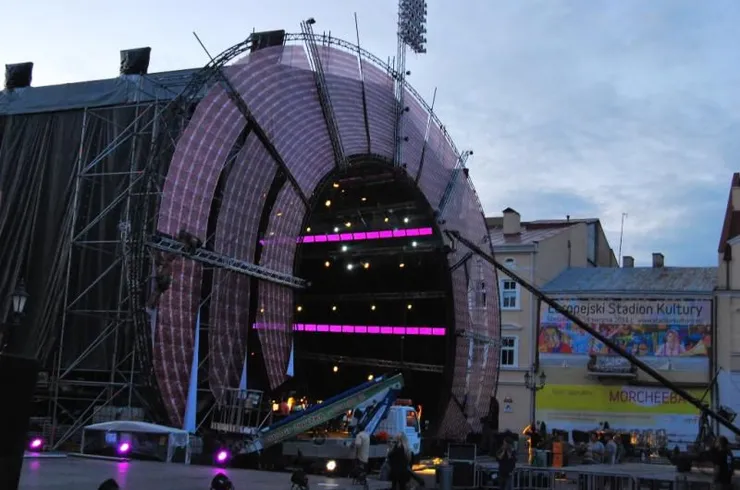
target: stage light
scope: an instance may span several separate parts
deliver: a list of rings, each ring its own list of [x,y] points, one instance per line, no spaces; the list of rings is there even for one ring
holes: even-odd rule
[[[311,228],[310,226],[306,228],[306,232],[311,232]]]
[[[354,264],[347,264],[347,270],[352,270],[354,266],[352,265]]]
[[[418,243],[416,241],[412,241],[411,245],[413,246],[411,247],[417,247]]]
[[[342,253],[343,252],[347,252],[348,251],[348,247],[347,245],[343,245],[341,248]]]
[[[298,305],[300,306],[297,306],[296,310],[299,312],[301,312],[303,308],[301,307],[303,306]]]
[[[370,374],[367,379],[369,380],[367,381],[373,381],[374,377],[372,374]]]
[[[392,230],[374,230],[358,232],[340,232],[316,235],[306,235],[296,238],[297,243],[314,243],[343,242],[387,239],[408,238],[414,238],[422,236],[433,236],[433,231],[431,227],[423,227],[421,228],[395,228]],[[266,240],[260,240],[260,245],[265,245]]]
[[[30,441],[29,445],[29,449],[32,451],[38,451],[42,450],[44,443],[43,444],[43,439],[39,438],[34,438]]]
[[[265,308],[263,307],[261,308],[260,309],[260,313],[264,313],[265,312]]]
[[[403,220],[404,223],[408,223],[409,222],[409,218],[408,217],[404,217]]]
[[[352,222],[345,222],[345,227],[350,228],[352,224],[350,223]]]
[[[331,308],[332,311],[337,311],[337,306],[333,305]]]
[[[401,262],[399,265],[399,268],[403,268],[405,267],[405,263]]]
[[[384,326],[374,325],[370,326],[364,325],[322,324],[315,324],[293,323],[293,331],[322,334],[355,334],[370,335],[421,336],[430,336],[441,337],[446,335],[446,327],[438,326]],[[263,325],[258,323],[254,324],[254,329],[265,329]]]
[[[331,266],[331,265],[330,261],[325,261],[324,264],[325,267],[328,268]]]
[[[325,204],[325,207],[330,207],[332,203],[331,200],[326,200],[324,204]]]
[[[339,232],[339,227],[334,227],[333,230],[335,233]]]
[[[362,197],[361,200],[362,202],[366,202],[367,200],[367,198],[366,197]]]
[[[281,212],[277,212],[276,216],[279,217],[280,217],[284,214]]]
[[[333,187],[335,188],[339,188],[340,186],[340,184],[336,182],[334,184],[333,182]]]
[[[369,262],[365,262],[364,264],[363,262],[363,267],[364,269],[368,269],[370,268],[370,264]]]
[[[411,310],[412,308],[412,304],[407,304],[407,310]]]
[[[123,455],[128,453],[131,451],[131,447],[130,443],[126,442],[123,442],[118,446],[117,451],[119,454]]]
[[[211,482],[210,490],[234,490],[234,486],[230,479],[222,473],[220,473],[214,477]]]
[[[326,463],[326,467],[327,471],[332,472],[336,469],[337,466],[336,461],[332,460],[331,460]]]
[[[215,458],[217,463],[219,464],[223,464],[227,463],[231,456],[229,451],[225,449],[220,449],[216,454]]]
[[[375,305],[371,305],[371,311],[375,311],[376,310],[376,306]]]
[[[384,220],[385,223],[388,223],[389,222],[389,218],[387,217],[385,217]]]
[[[332,369],[334,373],[337,373],[339,371],[339,367],[335,365]]]

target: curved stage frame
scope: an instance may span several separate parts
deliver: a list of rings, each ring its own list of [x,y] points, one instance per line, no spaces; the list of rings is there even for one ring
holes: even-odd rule
[[[394,166],[398,115],[403,119],[399,166],[412,178],[435,211],[439,232],[456,231],[486,249],[491,249],[481,204],[464,167],[465,161],[433,111],[405,81],[404,107],[401,111],[393,89],[398,77],[393,68],[352,43],[329,37],[286,33],[284,44],[255,50],[251,37],[221,54],[203,69],[181,97],[182,107],[192,104],[195,108],[178,141],[166,175],[157,217],[157,232],[174,236],[182,228],[205,241],[217,192],[221,195],[212,247],[215,252],[286,275],[296,272],[297,240],[310,215],[318,186],[354,158],[371,156]],[[451,397],[437,435],[458,438],[478,429],[498,384],[500,317],[496,269],[467,251],[453,247],[448,255],[454,300],[454,361],[448,381]],[[217,399],[225,386],[238,387],[251,319],[262,326],[258,331],[270,384],[273,389],[286,382],[295,307],[291,286],[220,269],[214,271],[208,335],[210,387]],[[156,316],[152,362],[169,422],[174,426],[183,426],[204,274],[202,263],[181,258],[173,263],[173,286],[161,297]],[[251,282],[258,280],[258,298],[253,302]],[[261,225],[268,240],[259,247]],[[345,158],[343,163],[337,157],[336,142]],[[249,312],[250,303],[259,305],[257,312]],[[266,197],[277,190],[272,204]]]

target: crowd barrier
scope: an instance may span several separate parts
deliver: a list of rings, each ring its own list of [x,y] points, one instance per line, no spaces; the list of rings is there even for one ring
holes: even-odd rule
[[[481,465],[476,472],[476,487],[481,489],[502,490],[542,490],[546,489],[563,490],[640,490],[639,481],[633,476],[616,473],[602,472],[596,474],[572,471],[561,468],[518,467],[511,477],[511,485],[507,488],[502,486],[495,470]]]

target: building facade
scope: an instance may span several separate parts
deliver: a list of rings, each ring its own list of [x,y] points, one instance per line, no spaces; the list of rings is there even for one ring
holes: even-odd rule
[[[714,298],[717,268],[665,267],[663,254],[653,254],[653,267],[634,268],[632,257],[624,257],[622,268],[572,268],[564,271],[542,288],[544,292],[589,325],[698,398],[711,402],[709,387],[714,371]],[[613,430],[642,434],[647,440],[660,429],[666,444],[684,446],[695,441],[698,430],[698,411],[691,405],[632,365],[546,304],[541,304],[538,343],[539,369],[546,373],[547,383],[536,395],[536,419],[545,421],[550,429],[585,431],[597,429],[606,421]]]
[[[536,286],[541,287],[569,268],[617,267],[617,262],[598,219],[543,220],[524,222],[515,210],[507,208],[501,217],[487,218],[490,235],[496,257],[510,270]],[[538,304],[531,294],[521,289],[518,284],[504,274],[499,275],[499,285],[502,316],[502,337],[501,368],[498,392],[501,428],[519,431],[529,423],[534,407],[533,393],[525,387],[525,373],[531,370],[537,356],[537,346]]]

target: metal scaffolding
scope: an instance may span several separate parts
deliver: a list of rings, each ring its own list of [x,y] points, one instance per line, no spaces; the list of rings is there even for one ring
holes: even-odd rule
[[[67,442],[74,442],[85,424],[124,416],[131,419],[143,418],[141,407],[146,407],[148,402],[138,389],[144,384],[131,319],[130,295],[124,266],[132,203],[146,188],[145,166],[153,164],[166,166],[170,152],[160,147],[165,140],[165,146],[171,145],[171,138],[161,138],[162,129],[173,122],[170,113],[173,100],[141,102],[138,96],[135,103],[117,107],[87,108],[84,112],[76,161],[72,208],[73,215],[67,242],[67,259],[63,312],[59,327],[58,345],[49,379],[50,427],[48,438],[52,448],[57,449]],[[93,118],[102,119],[110,138],[96,155],[88,155],[88,149],[97,147],[92,140],[100,135],[88,135],[88,127]],[[83,325],[89,335],[93,329],[94,339],[74,358],[65,355],[65,349]],[[103,272],[90,281],[74,280],[77,271],[86,269],[87,260],[95,260]],[[102,349],[109,357],[106,368],[85,366],[87,358],[100,355]],[[96,213],[90,213],[86,201],[93,192],[99,197]],[[129,160],[126,168],[111,168],[106,162]],[[99,301],[102,287],[109,301]],[[99,189],[112,189],[107,194]],[[162,162],[151,162],[159,157]],[[109,225],[118,222],[117,228]]]

